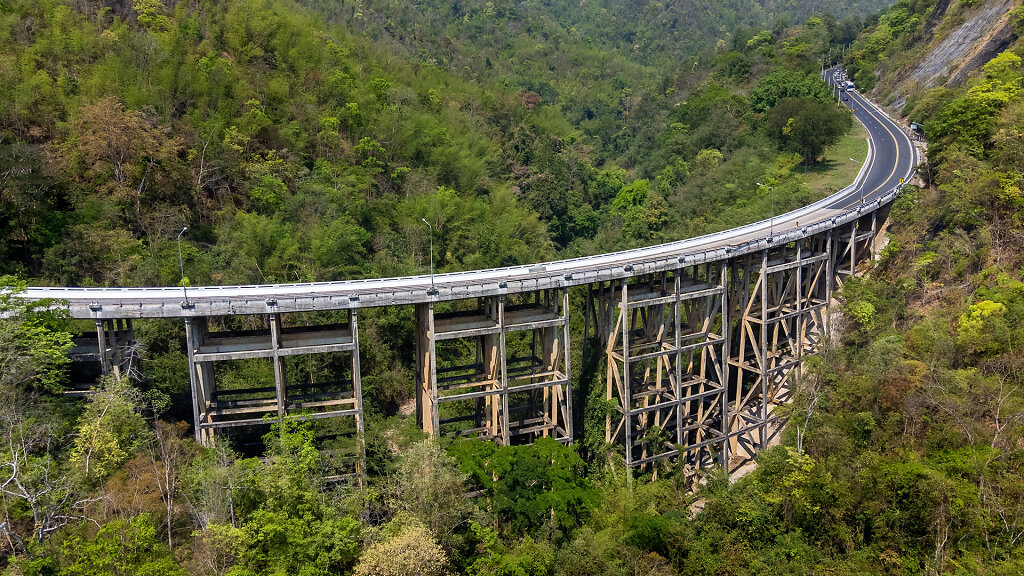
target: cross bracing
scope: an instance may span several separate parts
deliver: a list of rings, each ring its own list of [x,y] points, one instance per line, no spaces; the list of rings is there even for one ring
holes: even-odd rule
[[[75,357],[100,364],[102,373],[131,374],[138,366],[131,320],[142,318],[184,318],[197,438],[211,443],[217,431],[296,419],[340,419],[360,442],[364,427],[359,362],[358,313],[362,308],[415,306],[417,418],[427,433],[481,437],[507,444],[529,442],[544,436],[571,443],[578,415],[573,413],[570,318],[583,314],[585,339],[600,341],[608,405],[606,438],[621,446],[624,463],[640,467],[665,458],[682,458],[695,468],[719,462],[732,467],[766,445],[778,428],[778,409],[800,377],[803,357],[816,351],[829,333],[829,311],[836,288],[870,261],[890,206],[904,181],[912,176],[917,153],[898,126],[865,100],[854,111],[863,122],[870,115],[871,153],[855,183],[823,200],[764,221],[705,236],[645,248],[539,264],[413,277],[276,285],[179,288],[30,288],[18,296],[32,300],[54,299],[74,317],[96,321],[96,336],[76,338]],[[232,362],[256,363],[263,377],[249,386],[217,380],[218,365]],[[569,307],[571,290],[585,291],[583,311]],[[332,322],[308,321],[304,314],[335,315]],[[331,368],[303,373],[303,365]],[[93,337],[95,354],[86,352]],[[249,318],[240,329],[236,318]]]

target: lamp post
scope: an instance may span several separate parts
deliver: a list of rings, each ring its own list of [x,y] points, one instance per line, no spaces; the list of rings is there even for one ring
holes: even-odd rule
[[[860,202],[862,205],[865,203],[864,188],[863,183],[862,181],[859,187],[860,197]],[[849,158],[853,162],[857,162],[857,160],[853,158]]]
[[[773,228],[773,224],[775,211],[774,196],[774,187],[769,185],[764,184],[757,182],[756,184],[759,186],[765,187],[769,189],[771,193],[771,214],[769,222],[770,222],[770,234],[769,238],[770,240],[774,237]]]
[[[431,286],[427,294],[437,294],[437,291],[434,282],[433,248],[433,239],[434,231],[432,226],[425,218],[421,218],[421,221],[428,226],[430,234],[430,272]]]
[[[181,276],[181,281],[184,297],[184,301],[182,304],[182,308],[190,308],[191,306],[187,295],[187,291],[183,266],[183,260],[181,246],[181,237],[188,229],[186,225],[179,233],[177,236],[177,243],[179,255],[179,264]]]

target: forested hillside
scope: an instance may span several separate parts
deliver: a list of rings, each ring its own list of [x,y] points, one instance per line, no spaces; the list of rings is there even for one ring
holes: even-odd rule
[[[719,522],[745,531],[752,511],[772,510],[764,545],[788,551],[790,566],[834,565],[836,573],[1018,574],[1023,570],[1021,520],[1024,516],[1021,458],[1024,453],[1024,394],[1022,390],[1022,245],[1024,98],[1020,9],[998,2],[901,2],[874,19],[848,52],[846,64],[862,87],[877,84],[876,97],[902,107],[912,121],[923,123],[929,160],[919,168],[924,186],[910,188],[898,199],[890,217],[889,242],[876,266],[863,278],[843,286],[846,329],[840,346],[825,353],[814,380],[794,405],[805,434],[804,455],[788,449],[765,455],[754,478],[722,492]],[[973,18],[996,7],[1016,29],[1000,41],[1001,50],[978,61],[995,36],[981,36],[949,65],[965,81],[921,87],[902,82],[928,58],[947,36],[966,35]]]
[[[4,187],[0,269],[48,283],[78,285],[163,285],[176,283],[173,239],[185,224],[192,230],[184,237],[189,281],[208,284],[326,280],[416,273],[426,265],[427,231],[419,219],[428,215],[436,228],[440,270],[496,266],[647,243],[762,217],[769,211],[765,202],[747,203],[754,182],[784,161],[751,115],[774,103],[771,86],[748,97],[749,87],[782,60],[796,73],[811,73],[816,54],[849,36],[849,29],[827,18],[795,35],[762,31],[737,23],[729,45],[711,65],[660,71],[636,64],[615,50],[575,38],[538,50],[524,31],[493,55],[492,65],[509,66],[512,78],[490,73],[486,61],[460,61],[453,71],[445,57],[413,57],[414,44],[395,47],[349,26],[325,23],[317,13],[284,1],[251,1],[168,6],[154,1],[73,7],[60,2],[10,2],[3,11],[0,109]],[[784,208],[807,199],[795,180],[780,187]],[[485,55],[470,42],[447,52],[454,59],[462,49]],[[423,36],[443,45],[442,30],[425,30]],[[468,40],[492,36],[465,30]],[[720,183],[709,193],[704,180]]]
[[[412,6],[272,0],[114,3],[11,0],[0,5],[0,268],[4,284],[128,285],[178,283],[175,238],[184,225],[185,268],[191,283],[321,280],[423,272],[428,255],[425,217],[436,225],[435,248],[441,270],[491,266],[656,242],[765,217],[771,202],[757,181],[773,184],[780,212],[825,193],[807,184],[821,163],[820,146],[837,143],[851,123],[817,78],[822,60],[854,38],[845,63],[862,85],[886,77],[879,61],[924,49],[928,26],[947,30],[992,3],[899,3],[858,29],[827,15],[789,26],[741,3],[688,20],[679,5],[645,5],[636,19],[606,18],[617,6],[423,4]],[[693,496],[684,471],[669,465],[628,482],[592,429],[574,448],[543,440],[530,447],[426,441],[399,409],[411,393],[409,310],[361,315],[368,422],[366,486],[337,481],[333,449],[315,438],[318,424],[289,424],[266,435],[259,459],[226,440],[209,449],[196,445],[176,400],[187,394],[181,330],[169,322],[137,323],[144,356],[141,379],[113,381],[83,400],[64,396],[73,322],[0,293],[1,550],[6,574],[472,574],[1018,574],[1024,569],[1022,330],[1024,84],[1020,42],[1014,35],[1006,49],[975,68],[961,85],[917,89],[903,108],[930,137],[922,187],[909,187],[892,211],[889,244],[867,276],[843,286],[844,332],[805,373],[785,443],[758,456],[758,469],[732,483],[713,473]],[[660,22],[669,15],[707,35],[681,46]],[[226,379],[241,384],[267,375],[244,364]]]

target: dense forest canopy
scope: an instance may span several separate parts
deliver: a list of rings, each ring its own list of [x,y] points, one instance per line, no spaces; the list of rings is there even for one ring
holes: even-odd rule
[[[755,181],[784,163],[754,113],[765,111],[764,90],[746,94],[773,66],[784,64],[792,78],[770,77],[775,81],[802,81],[820,102],[822,88],[811,88],[819,53],[850,38],[853,22],[820,17],[798,32],[760,29],[750,22],[729,19],[728,43],[702,53],[685,46],[653,51],[693,65],[664,67],[639,63],[614,40],[633,33],[612,26],[584,38],[550,22],[559,7],[498,11],[503,29],[486,31],[472,18],[455,18],[429,5],[395,7],[388,15],[424,20],[393,25],[393,31],[418,31],[414,36],[379,40],[368,15],[365,31],[337,14],[373,8],[336,4],[306,8],[280,0],[166,4],[147,2],[74,6],[59,2],[15,2],[5,9],[2,29],[2,160],[5,177],[2,271],[63,285],[163,285],[177,283],[172,241],[184,225],[192,230],[184,238],[189,282],[200,284],[308,281],[420,273],[427,257],[426,216],[437,229],[438,270],[490,267],[647,244],[766,216],[767,206],[747,203]],[[794,181],[783,203],[789,208],[807,199]],[[588,8],[579,18],[608,25]]]
[[[810,185],[825,147],[839,142],[852,122],[817,78],[822,64],[842,55],[859,84],[870,87],[883,59],[913,52],[926,35],[936,2],[902,2],[864,21],[867,4],[839,12],[837,3],[417,3],[260,0],[92,2],[8,0],[0,5],[0,269],[2,285],[177,285],[176,235],[188,225],[182,244],[188,282],[195,284],[325,280],[423,272],[429,255],[425,217],[434,225],[437,263],[442,271],[492,266],[641,245],[727,227],[769,215],[771,200],[757,181],[771,184],[781,211],[828,192]],[[596,422],[604,418],[599,400],[589,404],[583,437],[572,448],[547,440],[528,447],[426,440],[401,410],[411,395],[411,311],[399,308],[373,312],[360,319],[367,412],[367,484],[335,482],[346,445],[322,441],[325,425],[290,423],[269,430],[256,459],[240,444],[197,445],[178,403],[188,393],[181,330],[171,322],[137,323],[143,363],[141,379],[108,380],[84,400],[63,395],[74,323],[55,311],[0,294],[0,493],[3,505],[0,544],[6,574],[474,574],[1017,574],[1022,568],[1024,405],[1021,370],[1021,209],[1024,85],[1020,43],[1015,41],[962,85],[909,93],[904,110],[930,135],[922,188],[909,187],[893,209],[889,243],[869,275],[842,288],[844,334],[807,367],[783,445],[761,453],[756,470],[733,482],[716,472],[692,495],[682,468],[669,463],[628,480]],[[267,379],[266,368],[242,362],[222,378],[238,386]],[[961,2],[947,11],[951,27],[985,3]],[[828,135],[798,128],[803,125],[831,125]]]

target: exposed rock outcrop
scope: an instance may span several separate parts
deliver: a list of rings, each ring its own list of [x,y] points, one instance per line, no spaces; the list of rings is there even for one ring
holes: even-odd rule
[[[1012,27],[1009,23],[1009,13],[1018,2],[1014,0],[1004,0],[1000,2],[992,2],[968,20],[950,32],[948,36],[932,48],[910,74],[910,80],[928,88],[935,87],[948,78],[950,84],[965,81],[968,75],[1012,42],[1015,37]],[[935,7],[937,12],[941,6],[943,15],[948,3],[941,2]],[[934,11],[927,23],[931,24],[935,15]]]

